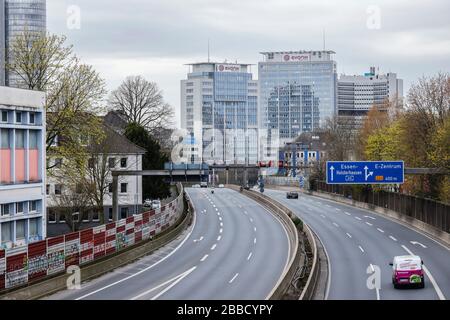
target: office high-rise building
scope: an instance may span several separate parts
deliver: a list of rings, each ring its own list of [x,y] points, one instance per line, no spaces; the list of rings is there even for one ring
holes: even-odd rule
[[[19,35],[26,31],[38,34],[46,33],[46,0],[0,0],[0,7],[1,11],[0,16],[0,22],[2,26],[0,30],[0,41],[1,39],[0,49],[4,48],[5,54],[1,56],[3,62],[14,58],[7,52],[17,37]],[[20,85],[19,77],[9,74],[7,70],[1,71],[4,76],[6,85],[15,87]],[[2,67],[0,63],[0,72]],[[3,39],[2,38],[2,33],[4,34]]]
[[[249,64],[213,63],[207,62],[191,64],[187,79],[181,81],[181,125],[189,134],[189,141],[184,149],[184,155],[189,163],[211,162],[233,164],[256,164],[258,153],[258,135],[257,106],[258,88],[257,81],[253,79]]]
[[[260,119],[260,129],[271,131],[270,135],[278,135],[280,145],[290,142],[304,132],[310,132],[324,125],[327,118],[333,117],[336,113],[336,84],[337,78],[336,63],[333,59],[334,51],[292,51],[290,52],[262,52],[264,59],[259,65],[259,87],[260,97],[259,101]]]
[[[371,67],[369,72],[362,75],[341,75],[338,82],[338,110],[340,119],[345,120],[346,124],[350,125],[352,129],[357,130],[361,127],[368,112],[372,107],[376,107],[381,111],[386,111],[388,101],[397,108],[402,107],[403,99],[403,80],[397,78],[397,74],[393,73],[381,74],[377,73],[375,67]]]
[[[5,84],[5,43],[6,45],[5,30],[6,26],[5,19],[5,0],[0,0],[0,86],[4,86]]]

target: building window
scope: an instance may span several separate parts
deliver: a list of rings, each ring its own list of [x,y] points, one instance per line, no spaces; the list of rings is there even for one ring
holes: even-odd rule
[[[109,163],[109,167],[110,169],[115,168],[116,163],[116,159],[114,158],[109,158],[108,163]]]
[[[121,193],[127,193],[127,185],[129,184],[125,183],[121,183]]]
[[[0,147],[3,149],[10,149],[10,134],[8,129],[2,129],[1,132],[1,142]]]
[[[126,219],[128,216],[128,208],[121,208],[121,219]]]
[[[30,238],[34,238],[38,236],[38,225],[39,219],[37,218],[33,219],[30,219],[29,222],[29,236]]]
[[[127,168],[127,158],[121,158],[121,168]]]
[[[29,123],[31,124],[35,124],[35,115],[34,113],[30,113],[29,116]]]
[[[50,195],[50,186],[48,183],[46,186],[46,195]]]
[[[95,160],[94,158],[90,158],[88,161],[88,167],[91,169],[93,169],[95,165]]]
[[[30,201],[29,204],[29,210],[30,214],[32,212],[37,212],[37,201]]]
[[[52,139],[51,146],[53,147],[57,147],[59,142],[59,138],[57,135]]]
[[[108,213],[108,217],[109,221],[113,221],[113,209],[111,208],[109,208]]]
[[[66,218],[65,213],[59,213],[59,223],[66,223]]]
[[[1,207],[1,216],[9,216],[11,213],[11,204],[2,204]]]
[[[99,216],[99,215],[98,211],[94,211],[92,217],[92,221],[94,222],[98,222],[100,221]]]
[[[6,222],[8,223],[2,223],[1,226],[1,240],[2,244],[7,242],[11,242],[12,240],[12,223],[10,222]]]
[[[19,202],[17,203],[16,204],[16,214],[23,214],[24,212],[24,204],[23,202]]]
[[[25,239],[25,220],[21,220],[16,222],[16,239],[19,240]]]
[[[35,150],[38,149],[38,132],[34,130],[30,130],[29,133],[29,149]]]
[[[8,122],[8,112],[6,111],[1,111],[1,121],[4,122]]]
[[[22,123],[22,112],[16,112],[16,123]]]
[[[55,195],[61,195],[62,193],[62,185],[58,184],[55,184]]]
[[[113,184],[111,183],[109,183],[108,190],[109,193],[112,193],[113,191]]]
[[[52,224],[56,223],[56,214],[52,211],[49,210],[48,217],[48,223]]]
[[[25,131],[23,130],[16,130],[16,135],[15,148],[18,149],[24,149],[25,143]]]

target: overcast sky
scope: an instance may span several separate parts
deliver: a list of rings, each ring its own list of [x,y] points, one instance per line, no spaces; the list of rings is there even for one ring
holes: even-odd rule
[[[326,35],[326,49],[335,51],[338,64],[338,73],[363,74],[371,65],[379,67],[381,72],[395,72],[405,80],[405,92],[421,75],[431,75],[441,71],[450,72],[450,1],[446,0],[338,0],[116,0],[47,0],[49,32],[66,35],[75,52],[85,63],[92,64],[106,81],[110,91],[116,88],[127,75],[140,75],[158,83],[164,94],[166,101],[174,106],[178,119],[180,100],[180,80],[185,78],[188,68],[183,64],[207,60],[208,37],[211,42],[211,59],[222,63],[224,60],[255,64],[260,60],[259,52],[273,50],[323,50],[323,29]],[[73,14],[67,12],[72,4],[80,9],[80,29],[74,28]],[[258,70],[254,67],[255,79]]]

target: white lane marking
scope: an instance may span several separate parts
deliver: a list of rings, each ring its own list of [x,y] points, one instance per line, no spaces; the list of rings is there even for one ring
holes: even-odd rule
[[[213,204],[213,207],[216,208],[216,206],[217,205]]]
[[[152,298],[152,300],[154,300],[161,296],[161,295],[165,293],[177,284],[196,269],[197,268],[196,266],[179,275],[155,287],[140,294],[139,295],[132,298],[129,300],[137,300],[142,297],[172,282],[177,279],[174,283],[158,295]]]
[[[337,223],[333,223],[333,225],[337,227],[338,229],[339,227],[339,225]]]
[[[425,249],[428,247],[419,242],[415,241],[411,241],[409,242],[413,245],[419,245],[423,248]]]
[[[219,217],[219,221],[222,221],[223,220],[222,217]]]
[[[360,246],[359,245],[359,249],[364,253],[365,252],[363,248]]]
[[[196,227],[197,219],[196,215],[194,215],[194,220],[193,227],[187,235],[185,239],[172,251],[167,255],[147,268],[142,270],[127,277],[112,283],[108,285],[91,292],[80,297],[75,299],[75,301],[81,300],[92,295],[109,288],[113,286],[128,280],[141,274],[149,270],[158,265],[167,259],[175,253],[183,246],[186,241],[188,241]],[[195,205],[194,207],[194,212],[195,210]]]
[[[258,239],[254,238],[254,244],[258,243],[257,242],[257,240]]]
[[[397,240],[395,237],[391,236],[388,237],[394,241],[398,241]]]
[[[364,217],[369,219],[376,220],[376,218],[369,216],[364,216]]]
[[[381,289],[377,288],[376,289],[377,300],[380,300],[380,290]],[[372,272],[375,272],[375,268],[374,268],[373,264],[370,264],[370,265]]]
[[[326,206],[329,208],[331,208],[331,206],[327,204]]]
[[[352,238],[351,234],[347,233],[345,234],[350,238]]]
[[[336,207],[336,211],[341,211],[341,209],[337,208]]]
[[[431,273],[425,265],[423,265],[423,269],[433,286],[440,300],[446,300],[446,297],[445,297],[437,283]],[[402,245],[403,249],[409,253],[411,255],[416,255],[410,251],[406,246]]]
[[[251,258],[253,254],[251,251],[247,259],[249,261]]]
[[[321,217],[325,219],[326,218],[325,215],[322,214]]]
[[[351,216],[351,214],[349,212],[345,212],[346,215]]]
[[[207,254],[199,261],[203,262],[210,256]]]
[[[219,208],[214,209],[216,210],[216,212],[220,211],[217,209]]]
[[[384,230],[383,230],[379,228],[377,228],[378,231],[382,233],[384,233]]]
[[[241,205],[237,206],[242,209],[242,206]]]
[[[254,222],[253,218],[250,218],[250,222],[253,223]]]
[[[365,223],[369,226],[373,226],[374,225],[368,222]]]
[[[214,244],[211,248],[211,251],[214,251],[216,249],[217,245],[218,244]]]
[[[217,215],[220,217],[222,215],[218,212],[217,211]]]
[[[221,235],[223,233],[223,229],[220,229],[219,232]]]
[[[246,211],[243,212],[245,213],[243,214],[248,215],[248,212]]]
[[[229,284],[232,284],[236,279],[239,275],[239,273],[237,273],[229,282]]]
[[[199,239],[196,239],[192,241],[195,243],[200,242],[205,239],[204,238],[203,236]]]
[[[354,218],[360,221],[362,221],[362,219],[358,217],[356,217]]]
[[[219,236],[217,239],[217,241],[221,241],[222,237],[223,236]]]
[[[221,222],[220,225],[222,228],[224,226],[223,222]]]

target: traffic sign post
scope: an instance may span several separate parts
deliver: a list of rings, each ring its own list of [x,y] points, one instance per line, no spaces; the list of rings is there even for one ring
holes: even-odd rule
[[[332,162],[327,162],[327,184],[404,184],[404,161],[388,161],[340,162],[334,161]]]

